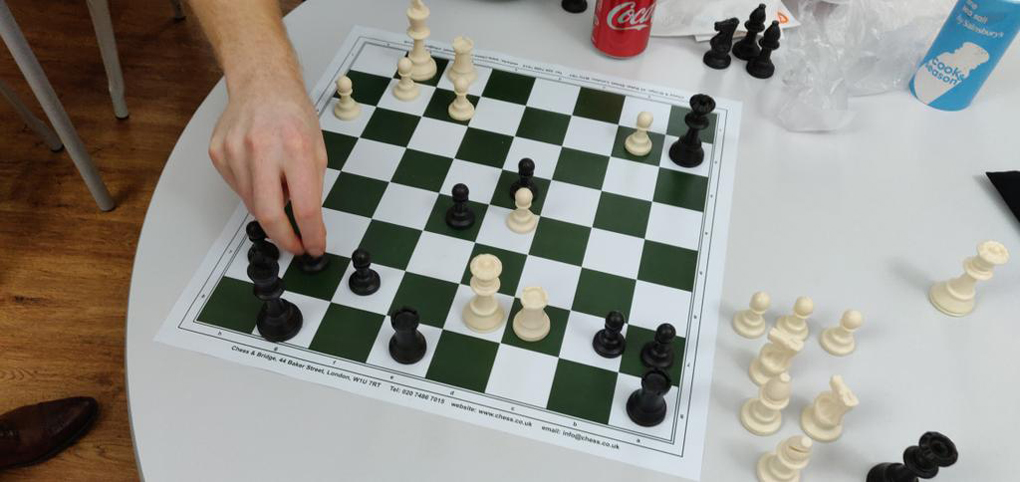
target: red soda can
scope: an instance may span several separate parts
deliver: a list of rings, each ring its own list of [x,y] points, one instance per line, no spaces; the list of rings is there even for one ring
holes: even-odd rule
[[[656,4],[656,0],[598,0],[595,8],[592,41],[596,48],[609,56],[617,58],[624,58],[636,56],[646,49],[650,35],[652,18]]]

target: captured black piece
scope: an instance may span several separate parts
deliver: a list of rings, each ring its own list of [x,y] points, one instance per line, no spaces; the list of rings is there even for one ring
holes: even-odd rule
[[[711,49],[703,56],[703,62],[708,66],[715,69],[726,69],[731,63],[731,58],[730,53],[735,32],[739,25],[739,19],[735,18],[725,20],[714,23],[714,30],[718,33],[710,39],[710,45]]]
[[[937,432],[926,432],[920,439],[918,445],[908,447],[903,454],[903,463],[884,463],[874,466],[867,475],[866,482],[915,482],[917,478],[930,479],[936,476],[940,468],[948,467],[956,463],[958,456],[958,452],[954,443],[946,436]]]
[[[771,59],[771,53],[780,47],[781,30],[778,21],[773,21],[771,25],[765,32],[760,42],[761,49],[759,55],[747,62],[746,68],[748,73],[755,78],[764,79],[770,78],[775,73],[775,67]]]
[[[747,31],[746,36],[734,45],[732,51],[734,56],[741,60],[748,61],[755,57],[759,54],[760,50],[757,40],[758,34],[765,30],[766,10],[765,4],[760,4],[750,15],[744,25]]]
[[[588,7],[587,0],[562,0],[561,7],[566,11],[572,13],[581,13],[585,11]]]

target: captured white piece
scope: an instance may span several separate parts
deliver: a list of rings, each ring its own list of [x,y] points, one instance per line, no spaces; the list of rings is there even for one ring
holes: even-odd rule
[[[768,294],[762,291],[753,294],[750,301],[748,309],[739,311],[734,316],[732,320],[733,327],[737,334],[743,337],[752,339],[757,338],[764,334],[768,327],[766,322],[763,316],[770,306],[770,298]]]
[[[951,280],[935,284],[929,291],[929,300],[939,311],[952,316],[964,316],[972,312],[975,306],[976,288],[977,281],[985,281],[992,278],[995,267],[1005,264],[1009,259],[1009,253],[1005,246],[995,241],[985,241],[977,247],[977,256],[967,258],[964,262],[964,273],[960,276]]]

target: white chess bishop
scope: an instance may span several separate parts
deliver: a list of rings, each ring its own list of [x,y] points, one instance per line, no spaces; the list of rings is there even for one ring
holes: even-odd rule
[[[549,333],[551,325],[550,318],[544,311],[548,304],[548,295],[542,287],[528,287],[523,290],[520,298],[523,307],[513,318],[513,329],[516,335],[523,341],[534,342],[544,339]]]
[[[993,277],[994,268],[1008,262],[1009,256],[1007,248],[1001,243],[994,241],[985,241],[977,247],[977,256],[967,258],[964,262],[964,273],[960,276],[951,280],[938,283],[931,287],[929,294],[929,300],[938,310],[948,315],[960,317],[971,313],[975,307],[976,287],[978,281],[986,281]]]
[[[475,295],[464,309],[462,315],[466,326],[472,330],[481,333],[486,333],[494,331],[504,323],[506,317],[504,308],[500,305],[495,296],[500,287],[499,277],[502,271],[502,264],[496,256],[489,254],[480,254],[471,260],[469,267],[471,273],[470,286]]]
[[[767,311],[770,306],[770,298],[768,294],[762,291],[753,294],[748,309],[737,312],[732,319],[732,325],[737,334],[746,338],[757,338],[764,334],[768,327],[763,315]]]
[[[838,325],[833,327],[828,328],[821,333],[819,340],[822,347],[829,353],[836,356],[844,356],[853,352],[855,348],[855,343],[854,332],[863,324],[863,316],[858,310],[846,310],[842,316]]]
[[[744,427],[751,433],[761,436],[770,435],[778,431],[782,424],[782,410],[789,404],[791,393],[791,379],[788,373],[784,372],[778,376],[771,378],[760,388],[758,397],[748,399],[741,408],[739,419]]]
[[[812,299],[805,296],[797,297],[792,314],[783,316],[778,319],[775,326],[781,330],[794,336],[802,341],[806,340],[809,335],[809,328],[807,324],[807,320],[813,312],[814,308],[814,304]]]
[[[763,455],[758,462],[756,472],[759,482],[800,482],[800,472],[808,465],[813,444],[811,439],[802,435],[797,435],[781,441],[774,452]]]
[[[649,112],[641,112],[637,118],[636,127],[636,131],[630,135],[625,140],[625,148],[627,152],[635,156],[641,157],[649,154],[653,146],[652,140],[647,133],[654,121],[653,115]]]
[[[771,328],[768,333],[768,342],[761,349],[758,356],[752,362],[749,369],[750,378],[759,386],[763,386],[769,379],[788,371],[792,362],[792,358],[802,350],[804,345],[799,339],[777,328]]]
[[[411,76],[413,68],[413,63],[408,57],[402,57],[398,62],[398,73],[400,80],[393,86],[393,93],[396,98],[403,101],[411,101],[417,98],[420,94],[420,88],[414,81]]]
[[[339,98],[338,102],[334,105],[334,114],[338,119],[345,120],[352,120],[356,118],[360,115],[361,109],[360,105],[353,99],[353,86],[350,78],[345,75],[336,80],[337,91]]]
[[[859,401],[839,375],[834,375],[830,380],[830,390],[823,392],[817,396],[813,402],[802,411],[801,420],[801,427],[808,436],[819,442],[831,442],[839,438],[843,430],[843,416],[858,405]]]
[[[515,194],[515,201],[516,209],[507,216],[506,223],[509,229],[514,232],[519,234],[523,234],[531,232],[537,227],[538,217],[532,213],[530,209],[532,205],[533,197],[532,191],[528,188],[519,188]]]

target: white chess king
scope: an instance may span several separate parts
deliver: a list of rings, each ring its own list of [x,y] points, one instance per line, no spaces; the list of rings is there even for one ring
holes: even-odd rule
[[[967,258],[964,262],[964,273],[960,276],[951,280],[935,284],[929,291],[929,298],[932,304],[939,310],[948,315],[960,317],[971,313],[975,306],[975,288],[978,281],[985,281],[992,278],[994,268],[1004,264],[1009,261],[1009,253],[1005,246],[995,241],[985,241],[977,247],[977,256]]]
[[[420,0],[412,0],[406,12],[410,24],[407,33],[413,41],[413,46],[408,58],[413,62],[412,79],[416,81],[426,81],[434,77],[437,71],[437,64],[425,47],[425,41],[430,35],[430,30],[425,24],[430,15],[430,9]]]

